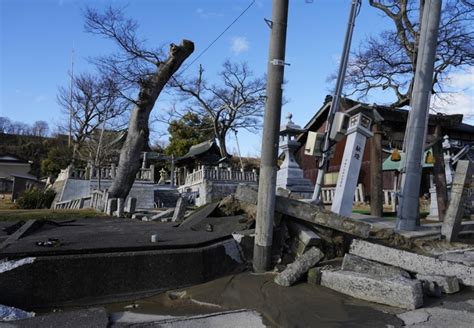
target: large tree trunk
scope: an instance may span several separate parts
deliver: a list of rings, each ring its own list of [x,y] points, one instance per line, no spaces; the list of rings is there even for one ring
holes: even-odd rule
[[[224,136],[218,135],[217,137],[219,145],[220,150],[220,154],[221,158],[228,158],[229,156],[228,152],[227,151],[225,135]]]
[[[129,192],[132,187],[137,173],[140,168],[140,154],[149,137],[149,131],[148,124],[150,114],[159,95],[166,84],[172,76],[180,67],[184,60],[190,56],[194,50],[194,43],[188,40],[183,40],[180,46],[171,44],[168,58],[164,62],[160,64],[155,74],[141,85],[138,99],[131,115],[126,140],[121,150],[116,176],[109,190],[110,198],[126,198]]]

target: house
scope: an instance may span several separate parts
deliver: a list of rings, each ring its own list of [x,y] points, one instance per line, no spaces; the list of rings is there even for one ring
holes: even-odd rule
[[[462,114],[454,115],[429,115],[428,130],[426,145],[430,145],[435,139],[434,133],[437,125],[441,126],[441,136],[448,135],[454,150],[467,146],[474,147],[474,126],[462,122]],[[384,160],[390,156],[389,151],[395,148],[402,149],[408,114],[408,110],[383,106],[362,104],[370,108],[375,108],[384,119],[381,124],[382,140],[382,148],[384,152]],[[329,167],[323,179],[323,187],[332,187],[336,185],[345,145],[345,138],[334,146],[332,159],[330,160]],[[315,183],[318,172],[318,163],[314,157],[305,155],[303,146],[306,142],[307,132],[299,136],[298,140],[302,145],[295,156],[304,172],[304,176]],[[362,184],[365,201],[370,198],[370,151],[373,140],[368,138],[364,153],[358,183]],[[324,133],[326,121],[331,104],[331,98],[327,97],[325,102],[305,126],[305,130]],[[396,174],[394,170],[385,170],[383,174],[383,190],[393,190]],[[345,111],[361,103],[343,97],[341,101],[341,109]],[[430,183],[428,174],[423,174],[421,193],[428,193]]]
[[[44,185],[34,176],[30,174],[31,168],[31,163],[15,155],[8,153],[0,154],[0,193],[12,195],[13,202],[23,190],[32,188],[34,186],[40,187]]]

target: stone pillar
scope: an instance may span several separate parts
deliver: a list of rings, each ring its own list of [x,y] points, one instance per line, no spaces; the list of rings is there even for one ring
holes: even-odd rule
[[[121,217],[123,217],[124,211],[124,199],[122,198],[118,198],[117,201],[117,205],[116,216],[120,218]]]
[[[441,140],[433,145],[432,149],[435,162],[434,163],[434,175],[435,195],[430,191],[431,196],[436,196],[436,209],[438,221],[444,221],[444,217],[447,209],[448,203],[448,195],[446,173],[443,150],[442,147]],[[442,136],[441,127],[440,125],[437,125],[435,129],[435,138],[439,138]],[[431,210],[430,215],[431,217]]]
[[[373,124],[372,131],[374,135],[371,141],[370,164],[370,176],[371,186],[370,197],[371,195],[370,203],[371,215],[382,217],[383,215],[383,183],[382,160],[382,133],[380,123]]]

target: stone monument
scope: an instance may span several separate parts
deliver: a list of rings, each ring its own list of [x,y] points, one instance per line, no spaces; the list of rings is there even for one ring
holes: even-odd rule
[[[280,143],[279,145],[284,154],[284,159],[277,173],[277,178],[276,187],[284,188],[291,191],[292,194],[302,198],[311,198],[314,188],[309,179],[304,178],[303,171],[299,166],[295,159],[294,153],[299,148],[300,144],[296,139],[296,136],[306,131],[296,124],[291,120],[293,115],[289,113],[286,117],[287,121],[286,124],[282,125],[280,129]]]

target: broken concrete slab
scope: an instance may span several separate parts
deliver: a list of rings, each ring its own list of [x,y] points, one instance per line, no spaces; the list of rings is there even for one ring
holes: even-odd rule
[[[313,247],[301,256],[297,257],[294,262],[288,265],[285,270],[280,273],[276,276],[274,281],[279,285],[287,287],[290,286],[299,280],[308,270],[319,262],[325,255],[318,249]]]
[[[275,210],[280,213],[301,220],[314,224],[319,225],[333,229],[356,236],[363,238],[368,238],[370,233],[371,225],[368,223],[346,217],[341,216],[312,204],[297,200],[285,198],[286,197],[276,196],[275,206]],[[255,204],[257,203],[257,191],[249,186],[240,184],[234,197],[240,201]]]
[[[219,203],[220,202],[214,202],[209,204],[208,204],[200,208],[195,211],[180,224],[180,228],[182,228],[191,227],[200,223],[206,219],[217,207]]]
[[[418,280],[432,282],[436,283],[440,288],[442,293],[450,294],[454,293],[459,292],[460,289],[458,279],[455,277],[432,275],[417,274],[416,277]]]
[[[171,208],[156,214],[152,216],[151,216],[150,220],[153,221],[160,221],[165,218],[169,218],[173,216],[175,209],[173,208]]]
[[[372,275],[387,279],[401,277],[407,278],[411,278],[408,272],[397,267],[381,264],[377,262],[371,261],[355,255],[351,254],[345,254],[342,265],[342,270],[347,271],[351,271],[363,273]]]
[[[177,222],[179,223],[183,221],[186,211],[186,200],[181,197],[180,197],[177,202],[177,204],[173,215],[172,222]]]
[[[461,160],[458,161],[456,170],[451,189],[451,197],[441,230],[441,234],[445,236],[447,241],[450,242],[456,240],[461,228],[461,223],[464,212],[464,205],[470,185],[473,169],[474,171],[474,165],[468,160]]]
[[[324,270],[321,276],[321,285],[350,296],[364,300],[392,306],[409,309],[415,309],[423,305],[423,295],[421,283],[419,281],[401,277],[389,279],[386,279],[358,272],[348,271],[334,271]]]
[[[437,259],[460,263],[471,267],[474,267],[474,251],[459,251],[461,252],[441,254]]]
[[[433,275],[453,276],[457,277],[462,284],[469,286],[474,286],[474,267],[470,267],[462,264],[440,260],[436,258],[430,257],[392,248],[386,246],[375,244],[366,241],[354,239],[351,244],[349,253],[371,260],[401,268],[408,271],[422,274]]]
[[[307,250],[311,247],[314,246],[318,247],[321,246],[322,241],[320,237],[313,231],[304,225],[293,221],[288,221],[288,228],[291,235],[297,238],[293,238],[293,242],[291,246],[294,253],[299,256],[303,254]]]
[[[403,321],[406,327],[419,328],[447,327],[466,328],[471,328],[474,321],[474,314],[473,312],[441,307],[435,307],[431,308],[425,308],[398,314],[397,317]]]

